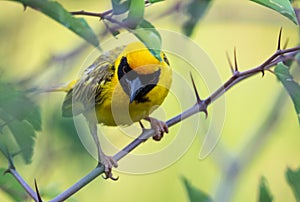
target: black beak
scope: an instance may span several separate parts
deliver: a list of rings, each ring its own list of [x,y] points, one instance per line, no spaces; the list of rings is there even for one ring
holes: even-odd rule
[[[129,89],[129,93],[130,103],[132,103],[143,88],[142,82],[141,81],[139,77],[137,77],[132,80],[126,79],[125,80]]]

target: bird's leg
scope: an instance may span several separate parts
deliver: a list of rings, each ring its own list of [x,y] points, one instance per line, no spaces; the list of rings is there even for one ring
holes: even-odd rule
[[[92,135],[97,148],[98,160],[99,164],[104,166],[105,170],[104,169],[105,174],[104,179],[108,179],[109,178],[113,180],[117,180],[118,178],[113,177],[112,172],[112,167],[117,167],[118,165],[116,160],[111,156],[109,156],[105,155],[101,148],[97,133],[97,123],[93,122],[90,122],[89,124],[89,128]]]
[[[150,117],[146,117],[145,120],[149,121],[151,126],[151,128],[155,130],[155,134],[153,135],[153,139],[157,141],[161,140],[164,134],[164,133],[168,133],[169,132],[168,127],[166,123],[157,119]]]

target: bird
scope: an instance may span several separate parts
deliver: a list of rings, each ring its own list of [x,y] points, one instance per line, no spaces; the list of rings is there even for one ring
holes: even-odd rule
[[[86,68],[78,78],[67,83],[65,85],[55,89],[55,91],[63,91],[67,93],[64,99],[62,107],[62,114],[65,118],[83,114],[87,121],[89,130],[97,147],[98,163],[104,166],[105,179],[109,178],[115,180],[112,174],[112,168],[118,166],[117,161],[111,156],[106,155],[101,148],[97,133],[97,128],[98,124],[109,126],[128,126],[138,121],[143,128],[142,120],[150,121],[150,126],[154,131],[153,139],[158,141],[162,138],[164,134],[169,132],[168,127],[166,123],[150,116],[151,113],[161,105],[168,94],[172,81],[172,70],[168,59],[166,55],[162,50],[160,53],[160,58],[153,55],[151,51],[141,42],[131,42],[129,44],[117,47],[100,55],[90,66]]]

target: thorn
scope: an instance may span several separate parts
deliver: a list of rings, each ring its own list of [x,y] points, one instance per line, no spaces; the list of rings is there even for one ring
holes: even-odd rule
[[[191,72],[190,71],[190,75],[192,83],[196,97],[197,101],[197,103],[200,103],[202,101],[198,93],[194,80]]]
[[[208,116],[208,112],[207,109],[205,109],[201,111],[205,113],[205,117],[207,120]]]
[[[261,71],[262,72],[262,76],[263,78],[265,74],[264,69],[263,67]]]
[[[23,3],[23,11],[26,11],[27,7],[27,5]]]
[[[239,72],[238,70],[237,57],[236,50],[236,46],[234,49],[234,59],[235,69],[234,70],[236,71],[234,72],[235,74]]]
[[[288,45],[289,41],[289,38],[287,38],[284,44],[283,49],[286,49]]]
[[[10,171],[11,170],[7,169],[2,173],[4,175],[10,173]]]
[[[39,191],[37,184],[36,179],[34,179],[35,188],[38,200],[38,202],[42,202],[42,201]]]
[[[229,56],[228,52],[226,52],[226,56],[231,70],[232,74],[234,74],[234,69],[231,61]]]
[[[266,70],[269,71],[269,72],[274,74],[275,75],[276,75],[274,71],[270,69]]]
[[[141,121],[139,121],[139,123],[142,129],[144,130],[145,128]]]
[[[282,32],[282,28],[281,26],[279,33],[278,39],[277,50],[281,50],[281,40]]]

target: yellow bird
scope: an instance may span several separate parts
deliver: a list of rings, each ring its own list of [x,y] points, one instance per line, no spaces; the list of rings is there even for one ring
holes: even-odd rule
[[[101,148],[97,134],[97,123],[109,126],[128,125],[144,119],[150,122],[151,126],[155,131],[154,139],[159,141],[162,137],[164,132],[168,133],[168,128],[165,123],[149,116],[153,110],[160,106],[167,95],[172,81],[172,71],[165,53],[161,52],[162,62],[155,58],[142,42],[134,42],[124,46],[118,47],[105,53],[98,57],[92,65],[88,67],[78,79],[70,82],[67,86],[55,90],[66,91],[67,93],[62,108],[63,116],[75,116],[81,114],[85,116],[89,124],[89,128],[97,147],[98,155],[98,161],[105,166],[105,170],[106,178],[114,179],[111,173],[111,167],[117,167],[117,161],[111,157],[104,154]]]

